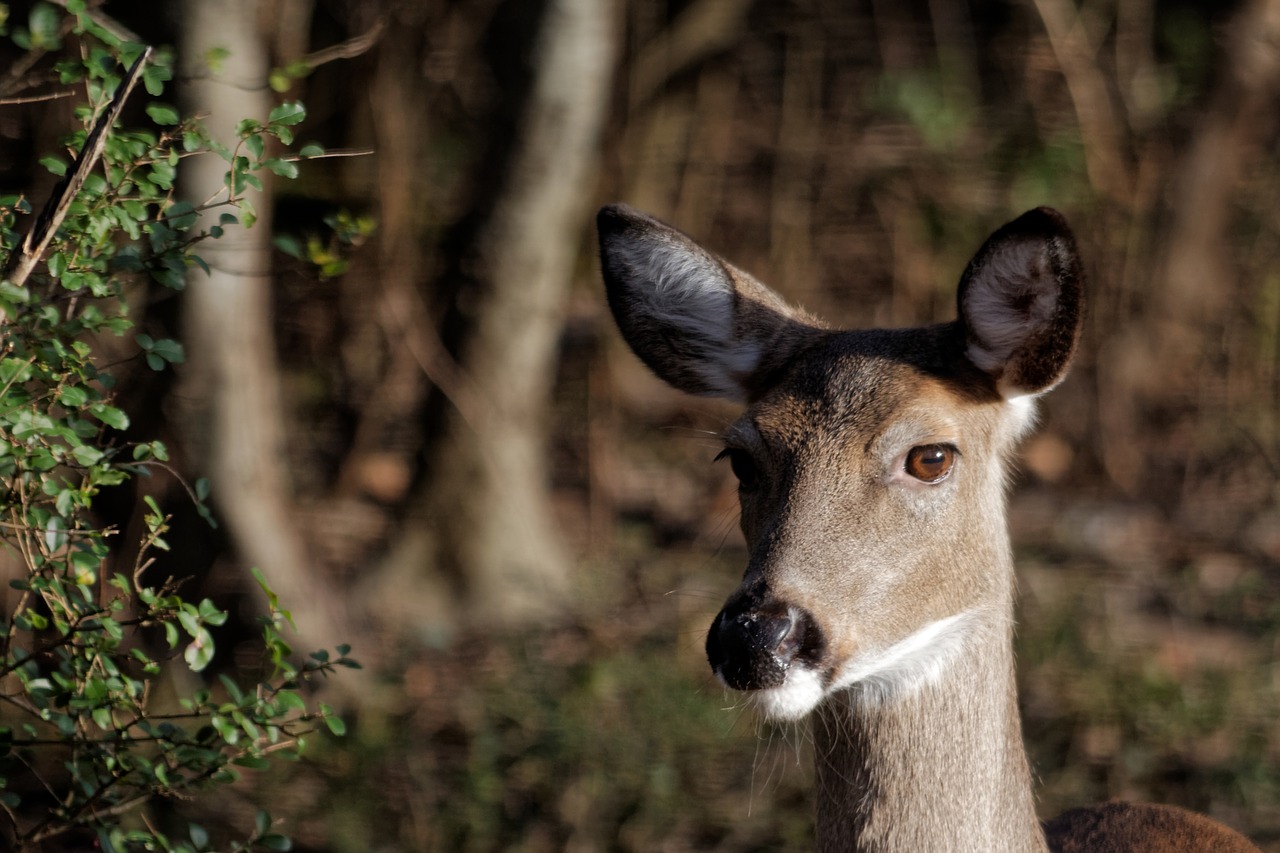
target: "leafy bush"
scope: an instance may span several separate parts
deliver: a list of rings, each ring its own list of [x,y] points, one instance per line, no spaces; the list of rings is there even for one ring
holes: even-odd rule
[[[153,577],[151,554],[166,549],[169,518],[150,497],[136,559],[126,567],[108,544],[119,531],[99,525],[92,510],[102,491],[169,465],[162,442],[124,440],[129,416],[114,403],[115,379],[100,361],[97,344],[105,335],[126,336],[132,327],[126,289],[144,276],[168,288],[182,289],[190,266],[205,266],[194,249],[228,227],[252,225],[256,213],[244,193],[261,187],[261,170],[293,178],[296,162],[267,154],[269,138],[287,146],[306,113],[300,103],[281,104],[266,119],[241,121],[235,146],[228,148],[159,99],[145,107],[154,126],[135,130],[111,125],[135,78],[156,99],[171,76],[171,57],[119,39],[85,15],[85,3],[67,0],[67,15],[41,2],[10,35],[34,67],[46,55],[60,84],[83,86],[88,100],[74,112],[84,126],[64,141],[75,162],[51,154],[40,162],[64,180],[39,217],[25,195],[0,196],[0,329],[0,535],[17,601],[0,615],[0,831],[8,849],[32,850],[57,837],[96,841],[103,850],[207,850],[216,842],[202,827],[182,823],[173,838],[161,833],[138,809],[144,803],[235,780],[238,767],[261,768],[272,754],[295,758],[319,723],[340,735],[344,725],[324,704],[311,708],[298,689],[303,680],[354,664],[343,645],[296,665],[284,635],[291,618],[256,571],[270,606],[260,621],[262,660],[256,683],[246,686],[225,675],[185,696],[160,702],[156,694],[175,692],[173,670],[205,671],[215,656],[212,630],[228,617],[208,600],[187,600],[178,581]],[[223,190],[202,206],[174,200],[174,179],[182,157],[219,156],[228,164]],[[290,848],[265,811],[253,826],[217,844],[234,850]],[[155,371],[184,359],[180,342],[135,334],[138,355]],[[188,491],[205,517],[206,484],[197,481]],[[46,251],[37,240],[42,230],[50,235]]]

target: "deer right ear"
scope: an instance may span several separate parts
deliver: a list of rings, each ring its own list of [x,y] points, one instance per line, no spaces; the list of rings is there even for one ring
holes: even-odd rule
[[[624,205],[602,207],[597,216],[602,271],[610,306],[622,334],[634,352],[662,379],[684,392],[708,396],[721,396],[745,402],[761,394],[815,324],[763,285],[697,245],[683,233]]]
[[[970,263],[962,279],[958,295],[959,321],[966,335],[966,358],[994,379],[1001,394],[1007,398],[1047,391],[1065,377],[1079,340],[1084,312],[1083,275],[1075,240],[1063,216],[1050,208],[1038,208],[1003,226],[989,238]]]

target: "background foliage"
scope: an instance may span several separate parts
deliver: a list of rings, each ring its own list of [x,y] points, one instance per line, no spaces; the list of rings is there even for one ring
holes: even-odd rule
[[[274,375],[284,440],[261,457],[287,486],[254,495],[250,484],[213,477],[214,509],[231,510],[265,494],[281,512],[256,536],[235,520],[212,532],[167,474],[140,490],[104,489],[94,504],[104,523],[144,532],[148,495],[171,517],[154,575],[192,576],[188,595],[230,615],[214,636],[232,664],[265,604],[245,567],[257,564],[307,594],[286,598],[297,616],[344,620],[370,680],[330,701],[351,711],[352,736],[180,811],[201,826],[248,825],[263,802],[303,850],[771,849],[804,847],[810,835],[806,731],[759,725],[706,672],[701,637],[742,570],[730,474],[709,464],[731,409],[667,392],[622,347],[606,314],[591,248],[590,207],[619,198],[669,220],[815,312],[852,327],[947,320],[962,266],[990,230],[1037,203],[1062,208],[1076,228],[1091,276],[1085,348],[1071,378],[1045,401],[1042,430],[1028,443],[1010,511],[1020,570],[1019,660],[1026,725],[1044,813],[1116,796],[1182,803],[1232,823],[1270,849],[1280,849],[1280,693],[1275,676],[1280,567],[1280,216],[1276,192],[1280,12],[1275,1],[1112,0],[940,3],[713,0],[610,3],[388,0],[245,3],[268,57],[261,87],[308,104],[307,132],[332,152],[374,154],[303,162],[296,182],[263,185],[278,239],[256,370]],[[581,73],[556,102],[539,89],[549,31],[568,38],[583,6],[602,16],[585,42],[610,46],[614,69],[591,156],[530,157],[542,118],[588,97]],[[129,418],[129,447],[163,440],[171,466],[192,483],[206,472],[212,420],[182,414],[202,394],[144,366],[156,348],[121,365],[112,407]],[[38,162],[74,124],[62,100],[0,107],[0,182],[37,199],[48,182]],[[547,374],[508,393],[494,380],[486,321],[503,333],[547,324]],[[502,280],[532,281],[546,258],[506,271],[502,259],[536,257],[516,239],[542,220],[535,242],[562,252],[570,290],[504,310]],[[198,324],[169,292],[146,285],[129,299],[132,320],[151,343],[187,338]],[[536,511],[465,506],[468,487],[533,457]],[[511,200],[568,159],[583,173],[564,178],[580,214],[519,218]],[[102,9],[156,45],[181,41],[180,5],[141,2]],[[488,428],[512,421],[535,437],[512,458],[510,434]],[[268,405],[235,410],[243,442]],[[542,404],[513,416],[503,406],[532,387]],[[257,556],[287,540],[297,560]],[[196,348],[187,347],[182,381],[198,371]],[[507,546],[477,557],[475,539]],[[523,556],[537,584],[517,584]]]

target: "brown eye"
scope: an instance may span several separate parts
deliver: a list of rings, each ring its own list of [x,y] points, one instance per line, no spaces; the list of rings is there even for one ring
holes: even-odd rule
[[[728,459],[733,473],[738,480],[741,488],[748,489],[754,487],[758,481],[758,471],[754,462],[746,452],[735,448],[727,448],[715,457],[715,461],[726,458]]]
[[[904,466],[906,473],[918,480],[927,483],[937,483],[944,479],[952,469],[957,453],[954,448],[946,445],[933,444],[914,447],[908,452]]]

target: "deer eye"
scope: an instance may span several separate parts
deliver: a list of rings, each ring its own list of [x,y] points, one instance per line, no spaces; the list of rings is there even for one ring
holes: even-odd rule
[[[914,478],[928,484],[938,483],[947,477],[953,467],[957,453],[956,448],[946,445],[933,444],[914,447],[908,452],[904,465],[905,472]]]
[[[733,473],[738,480],[741,488],[748,489],[752,488],[758,483],[759,477],[758,470],[755,463],[747,452],[736,448],[726,448],[715,457],[715,461],[727,458]]]

